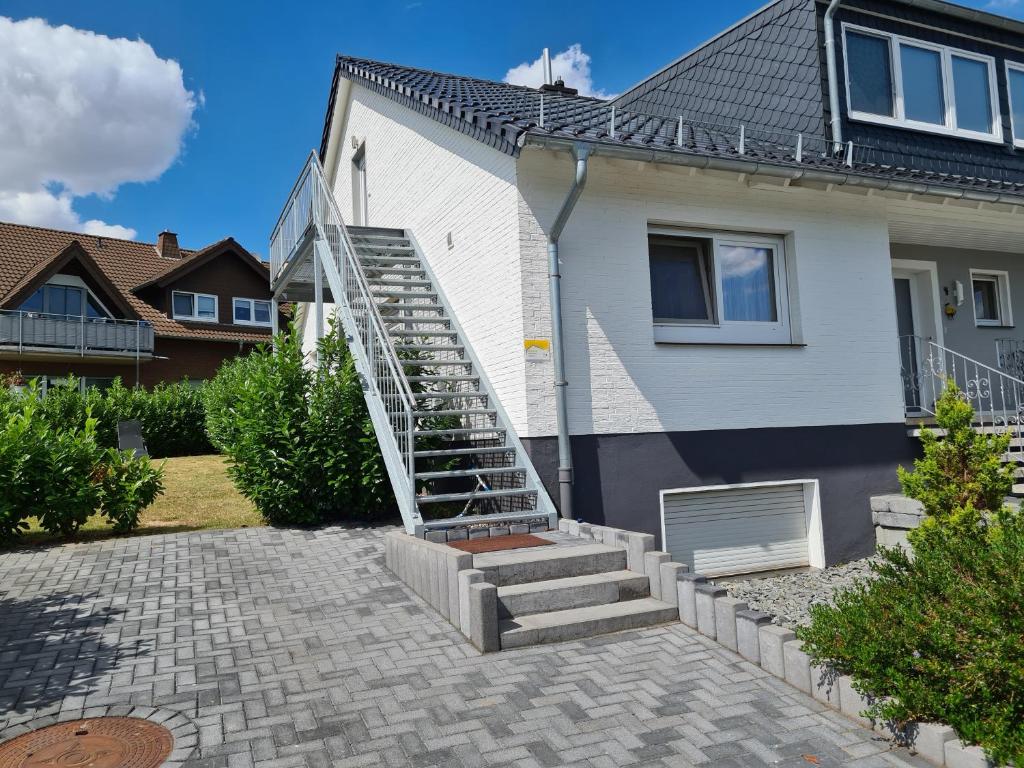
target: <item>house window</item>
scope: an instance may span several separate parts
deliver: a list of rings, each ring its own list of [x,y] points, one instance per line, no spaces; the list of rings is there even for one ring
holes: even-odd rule
[[[21,304],[20,311],[42,313],[74,318],[86,317],[96,319],[110,319],[110,314],[98,299],[86,288],[73,285],[47,283],[38,289]]]
[[[972,294],[976,326],[993,326],[1004,327],[1012,325],[1012,316],[1010,302],[1008,272],[988,272],[977,270],[971,270]]]
[[[1011,119],[1014,143],[1017,146],[1024,146],[1024,65],[1020,65],[1007,63],[1007,79],[1010,105]]]
[[[207,322],[216,322],[218,318],[218,303],[216,295],[174,291],[172,295],[172,307],[174,319],[189,320]]]
[[[267,326],[271,326],[271,302],[267,300],[259,300],[244,298],[233,298],[233,320],[237,324]]]
[[[849,115],[853,119],[992,142],[1001,142],[994,58],[891,34],[845,25],[843,29]]]
[[[652,307],[656,341],[687,343],[790,343],[784,248],[781,239],[771,237],[677,232],[658,229],[651,229],[648,240]]]

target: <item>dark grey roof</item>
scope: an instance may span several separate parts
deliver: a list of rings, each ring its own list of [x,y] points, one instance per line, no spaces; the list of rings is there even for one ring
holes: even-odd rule
[[[665,116],[730,122],[795,133],[825,135],[825,109],[819,64],[814,0],[780,0],[756,12],[625,92],[615,100],[617,106]]]
[[[727,115],[713,121],[685,118],[680,142],[680,119],[616,106],[615,102],[580,96],[553,95],[530,88],[363,59],[338,56],[321,146],[321,157],[325,156],[339,79],[348,79],[513,156],[527,140],[580,140],[620,150],[656,151],[663,157],[682,155],[756,162],[764,166],[816,169],[837,174],[995,195],[1024,195],[1024,183],[920,171],[907,164],[908,158],[891,151],[879,152],[870,147],[855,147],[853,167],[845,165],[843,155],[830,151],[829,143],[822,135],[804,135],[802,162],[796,160],[796,131],[769,126],[767,130],[745,129],[741,148],[739,121]],[[793,1],[781,0],[780,6]]]

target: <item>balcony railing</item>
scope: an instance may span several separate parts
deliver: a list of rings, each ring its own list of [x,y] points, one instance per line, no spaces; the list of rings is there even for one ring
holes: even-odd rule
[[[154,346],[154,331],[152,325],[144,321],[130,321],[18,311],[0,311],[0,347],[9,350],[15,347],[19,352],[45,350],[77,353],[83,356],[113,354],[142,356],[152,354]]]

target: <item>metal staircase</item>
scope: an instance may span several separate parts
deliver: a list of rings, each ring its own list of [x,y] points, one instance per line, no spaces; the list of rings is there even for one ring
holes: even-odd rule
[[[470,528],[518,522],[556,524],[557,513],[428,265],[404,230],[346,226],[327,184],[316,153],[312,153],[295,184],[271,238],[271,288],[276,300],[308,302],[318,334],[323,334],[325,302],[331,304],[340,321],[363,385],[364,395],[407,532],[422,536],[430,529]]]

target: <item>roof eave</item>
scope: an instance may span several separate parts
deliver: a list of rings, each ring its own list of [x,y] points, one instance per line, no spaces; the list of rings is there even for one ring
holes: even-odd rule
[[[644,148],[593,140],[563,138],[539,134],[529,131],[520,139],[522,144],[548,149],[570,151],[576,144],[585,143],[590,149],[591,154],[654,163],[686,166],[704,170],[717,170],[846,186],[856,186],[879,190],[991,203],[999,203],[1017,206],[1024,205],[1024,195],[971,189],[958,186],[889,179],[858,172],[853,169],[847,172],[839,172],[760,160],[756,161],[675,150]]]

